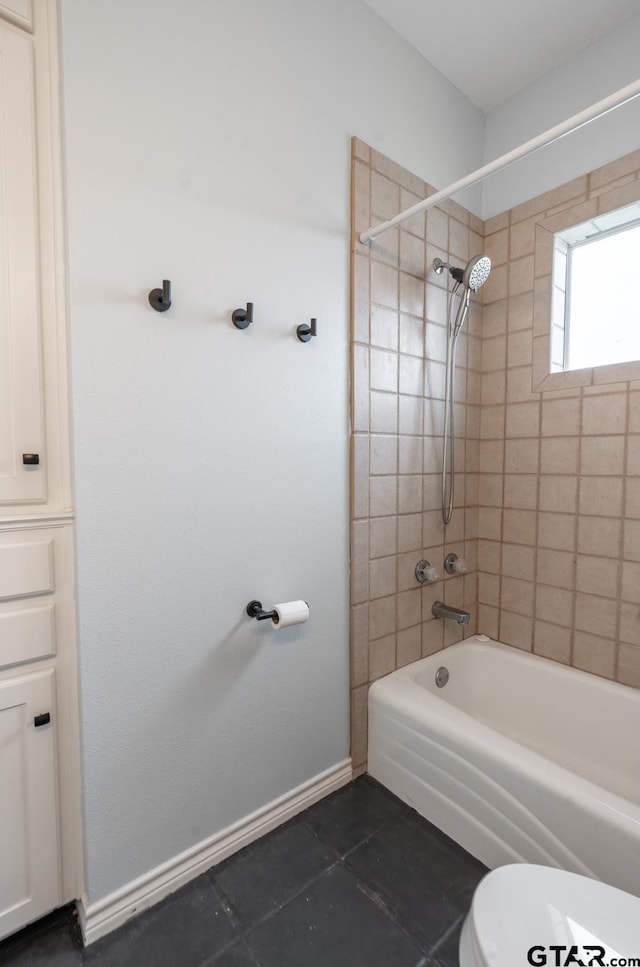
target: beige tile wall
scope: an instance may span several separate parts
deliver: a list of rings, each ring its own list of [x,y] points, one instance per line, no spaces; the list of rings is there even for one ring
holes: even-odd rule
[[[458,347],[457,392],[456,506],[451,524],[444,528],[440,508],[440,479],[446,338],[447,279],[434,273],[430,266],[436,256],[464,265],[470,256],[482,251],[482,222],[454,203],[430,211],[366,246],[357,240],[360,232],[423,199],[432,189],[419,179],[354,138],[352,158],[352,486],[351,606],[352,759],[356,772],[364,770],[367,752],[367,693],[370,682],[463,636],[460,626],[431,617],[431,605],[438,597],[473,614],[467,634],[475,632],[477,592],[476,568],[481,372],[481,305],[474,303]],[[447,576],[428,586],[419,585],[414,573],[417,562],[426,557],[444,576],[443,559],[451,550],[467,560],[468,570],[464,575]]]
[[[351,601],[352,756],[356,773],[365,769],[367,749],[367,693],[370,682],[400,666],[439,649],[459,637],[459,627],[433,619],[429,608],[436,597],[472,612],[471,634],[476,629],[506,643],[640,688],[640,386],[635,365],[593,371],[588,378],[562,374],[562,388],[534,390],[534,341],[544,329],[540,294],[548,284],[548,261],[536,249],[536,227],[575,208],[575,212],[612,209],[640,197],[640,152],[636,152],[483,223],[452,202],[435,209],[364,247],[357,239],[360,231],[397,213],[433,191],[428,185],[354,138],[352,190],[352,514]],[[493,271],[482,292],[483,306],[474,304],[460,348],[456,415],[459,433],[456,512],[449,528],[443,527],[439,508],[445,348],[446,280],[430,270],[435,255],[461,264],[481,250],[492,257]],[[424,556],[440,569],[450,549],[467,558],[469,572],[422,588],[414,578],[415,563]]]
[[[640,688],[640,383],[635,362],[626,367],[558,374],[554,390],[535,391],[541,376],[534,373],[534,340],[542,339],[547,301],[540,292],[550,291],[548,262],[535,250],[536,226],[575,207],[575,223],[597,203],[598,211],[609,210],[640,197],[640,152],[636,152],[486,222],[484,246],[495,267],[485,288],[482,353],[482,402],[479,467],[478,570],[479,630],[504,642]]]

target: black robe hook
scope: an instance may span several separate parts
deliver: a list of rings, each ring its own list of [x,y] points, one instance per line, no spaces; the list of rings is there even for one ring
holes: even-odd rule
[[[232,321],[235,327],[239,329],[246,329],[253,321],[253,303],[249,301],[246,305],[246,310],[238,308],[232,312]]]
[[[168,280],[163,280],[162,284],[162,288],[157,288],[149,292],[148,300],[150,304],[156,311],[161,312],[167,311],[171,306],[172,302],[171,297],[171,282]]]
[[[313,317],[310,321],[310,325],[299,325],[296,330],[296,333],[299,340],[306,343],[313,337],[317,336],[316,326],[317,320]]]

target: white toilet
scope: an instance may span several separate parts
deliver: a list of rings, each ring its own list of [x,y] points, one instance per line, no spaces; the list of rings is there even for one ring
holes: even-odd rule
[[[477,887],[461,934],[459,950],[460,967],[562,967],[579,964],[595,967],[612,963],[613,959],[640,958],[640,898],[584,876],[538,865],[517,864],[500,867],[487,874]]]

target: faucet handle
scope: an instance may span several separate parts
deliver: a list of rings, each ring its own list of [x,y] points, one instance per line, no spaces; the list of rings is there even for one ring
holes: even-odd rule
[[[421,583],[431,583],[436,582],[439,578],[439,572],[435,567],[431,566],[429,562],[425,560],[420,560],[416,566],[415,571],[416,579]]]
[[[451,553],[446,556],[444,564],[445,570],[448,574],[461,574],[467,571],[466,560],[459,558],[455,553]]]

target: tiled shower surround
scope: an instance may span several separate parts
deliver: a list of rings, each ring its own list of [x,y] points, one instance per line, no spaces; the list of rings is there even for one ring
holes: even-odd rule
[[[481,378],[480,302],[474,301],[458,344],[456,387],[456,499],[452,522],[445,528],[440,507],[446,344],[447,277],[429,270],[435,256],[461,264],[482,249],[483,222],[453,202],[419,216],[367,246],[358,242],[358,233],[422,199],[434,189],[360,142],[353,142],[352,478],[352,760],[357,771],[365,765],[367,750],[366,711],[368,684],[395,669],[436,651],[463,636],[461,626],[431,617],[431,605],[437,599],[472,612],[467,634],[475,632],[477,597],[478,476]],[[439,581],[423,586],[415,578],[415,566],[424,558],[440,572]],[[451,551],[468,563],[464,575],[446,576],[442,562]]]
[[[355,138],[352,162],[352,482],[351,603],[352,760],[356,773],[366,766],[368,685],[380,676],[477,631],[526,650],[640,688],[640,364],[556,375],[554,384],[542,383],[550,283],[549,241],[552,232],[640,198],[640,151],[484,222],[451,201],[430,210],[365,246],[357,240],[360,232],[435,192],[431,187]],[[473,304],[458,347],[456,386],[456,506],[451,524],[443,526],[440,510],[447,279],[431,269],[436,256],[460,265],[483,251],[492,258],[492,274]],[[431,616],[431,605],[436,598],[472,613],[467,629]],[[423,557],[441,572],[438,582],[421,587],[413,571]],[[450,550],[467,560],[465,575],[445,576],[443,562]]]

